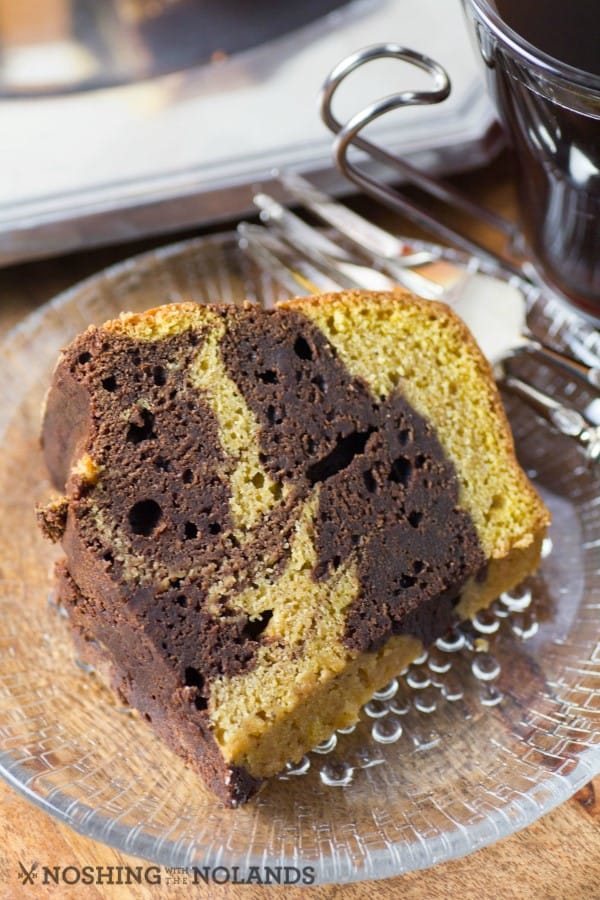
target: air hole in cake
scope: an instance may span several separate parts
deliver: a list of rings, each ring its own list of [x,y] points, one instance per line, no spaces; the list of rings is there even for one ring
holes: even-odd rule
[[[311,485],[324,481],[344,470],[351,464],[355,457],[360,455],[364,452],[367,441],[376,429],[372,427],[363,432],[354,432],[347,436],[338,438],[336,445],[330,453],[322,459],[307,468],[306,476]]]
[[[192,539],[196,538],[198,533],[198,529],[195,523],[191,522],[186,522],[184,528],[185,539]]]
[[[137,502],[129,511],[129,522],[133,532],[136,534],[147,537],[151,535],[160,521],[162,514],[162,510],[160,506],[156,501],[150,499]]]
[[[102,559],[110,564],[114,563],[114,557],[112,551],[104,551]]]
[[[366,487],[369,493],[375,493],[377,490],[377,482],[371,470],[363,471],[363,479]]]
[[[221,531],[221,526],[217,523],[214,522],[209,525],[208,529],[210,534],[215,535],[219,534]]]
[[[117,388],[117,382],[115,376],[110,376],[103,379],[101,383],[103,388],[108,392],[114,392]]]
[[[410,429],[401,429],[398,433],[398,440],[401,445],[405,445],[411,437],[411,433]]]
[[[426,456],[422,454],[418,454],[416,457],[415,462],[416,467],[419,469],[426,467],[427,460]]]
[[[389,481],[407,486],[410,480],[412,472],[412,465],[409,459],[403,456],[399,456],[393,463],[388,478]]]
[[[166,383],[167,379],[167,374],[162,366],[156,365],[153,370],[153,377],[154,383],[158,386],[162,386]]]
[[[418,574],[424,570],[425,566],[424,562],[420,560],[414,560],[413,565],[413,573]]]
[[[400,588],[406,589],[412,587],[416,584],[416,578],[406,574],[402,574],[400,581]]]
[[[201,673],[194,667],[186,667],[184,678],[186,686],[197,688],[199,692],[203,689],[205,680]],[[199,710],[205,710],[207,707],[207,700],[201,694],[197,693],[193,700],[195,707]]]
[[[256,377],[265,384],[275,384],[279,381],[277,373],[273,370],[268,370],[264,372],[257,373]]]
[[[273,615],[273,610],[265,610],[260,614],[258,618],[252,620],[248,620],[242,632],[242,636],[251,640],[257,640],[264,631]]]
[[[80,364],[84,365],[90,362],[92,358],[91,354],[88,352],[84,352],[79,355],[78,360]]]
[[[138,444],[145,440],[155,437],[153,430],[154,422],[154,415],[149,411],[144,409],[139,412],[134,421],[130,422],[129,428],[127,434],[127,441],[131,443]]]
[[[183,483],[188,484],[189,484],[193,482],[193,473],[191,469],[185,469],[182,474],[182,479]]]
[[[300,358],[306,360],[313,360],[314,356],[314,352],[307,341],[303,336],[299,335],[294,344],[294,353]]]
[[[276,408],[272,405],[267,406],[267,420],[271,426],[276,423]]]
[[[254,487],[258,489],[262,488],[264,485],[264,480],[265,482],[264,475],[260,472],[256,472],[251,480]]]
[[[189,666],[185,668],[184,678],[186,686],[203,688],[205,680],[202,674],[194,667]]]
[[[170,460],[169,460],[162,456],[157,456],[154,461],[154,465],[159,469],[165,471],[169,471],[171,466]]]
[[[408,521],[410,525],[414,528],[418,528],[419,525],[422,520],[423,516],[421,512],[416,511],[412,511],[408,517]]]
[[[180,606],[184,608],[187,608],[188,604],[187,596],[183,595],[178,595],[176,599],[176,603]]]
[[[277,501],[281,499],[283,495],[283,486],[279,483],[273,483],[269,488],[270,492],[275,500]]]

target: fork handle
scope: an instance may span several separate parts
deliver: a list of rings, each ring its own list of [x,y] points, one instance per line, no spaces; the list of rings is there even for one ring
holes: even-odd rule
[[[600,391],[600,367],[596,366],[589,366],[571,357],[552,347],[536,337],[528,333],[526,346],[536,352],[568,373],[580,379],[593,388]]]
[[[518,396],[525,400],[531,406],[560,433],[576,440],[584,450],[587,458],[591,462],[596,463],[600,462],[600,427],[591,425],[582,414],[573,408],[561,403],[518,377],[504,372],[501,378],[502,385]]]

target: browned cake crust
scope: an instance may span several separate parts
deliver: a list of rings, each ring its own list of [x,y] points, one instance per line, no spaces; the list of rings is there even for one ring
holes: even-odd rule
[[[44,417],[43,446],[54,485],[65,495],[41,512],[46,533],[62,540],[67,560],[59,569],[60,595],[85,654],[109,663],[113,684],[126,702],[138,709],[172,748],[200,771],[210,789],[233,806],[254,794],[261,780],[357,716],[361,703],[425,645],[534,567],[548,516],[514,460],[512,441],[489,369],[464,326],[445,307],[402,295],[354,295],[297,301],[279,310],[175,305],[87,330],[64,352],[55,371]],[[483,482],[470,478],[449,436],[465,416],[460,386],[425,406],[419,379],[402,368],[416,354],[427,368],[427,352],[419,327],[462,365],[485,408],[483,427],[494,426],[484,454],[498,458]],[[401,364],[394,354],[404,328],[405,353]],[[496,513],[507,501],[515,506],[509,515]],[[468,456],[472,436],[463,441]]]

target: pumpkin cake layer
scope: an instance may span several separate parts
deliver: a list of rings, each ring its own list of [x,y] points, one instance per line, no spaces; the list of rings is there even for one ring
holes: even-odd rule
[[[128,314],[79,336],[61,355],[48,396],[43,425],[43,447],[53,484],[63,493],[40,513],[47,535],[62,542],[66,559],[59,567],[60,593],[78,641],[90,657],[109,664],[114,687],[205,780],[222,801],[235,806],[253,794],[261,782],[340,728],[355,722],[362,704],[430,643],[535,569],[549,516],[515,460],[512,439],[489,368],[463,323],[446,307],[402,294],[367,294],[355,292],[291,301],[274,310],[173,304],[138,315]]]

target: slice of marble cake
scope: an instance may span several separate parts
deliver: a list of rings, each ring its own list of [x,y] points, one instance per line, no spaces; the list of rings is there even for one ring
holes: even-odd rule
[[[137,708],[170,746],[196,768],[223,802],[236,806],[254,793],[262,780],[357,718],[361,705],[426,646],[536,568],[549,516],[515,459],[511,435],[489,367],[463,323],[447,307],[402,294],[344,293],[291,301],[273,310],[176,304],[121,318],[81,334],[60,356],[46,402],[42,444],[53,483],[63,494],[39,512],[44,530],[63,545],[66,559],[59,566],[60,594],[81,647],[110,663],[113,686],[127,703]]]

